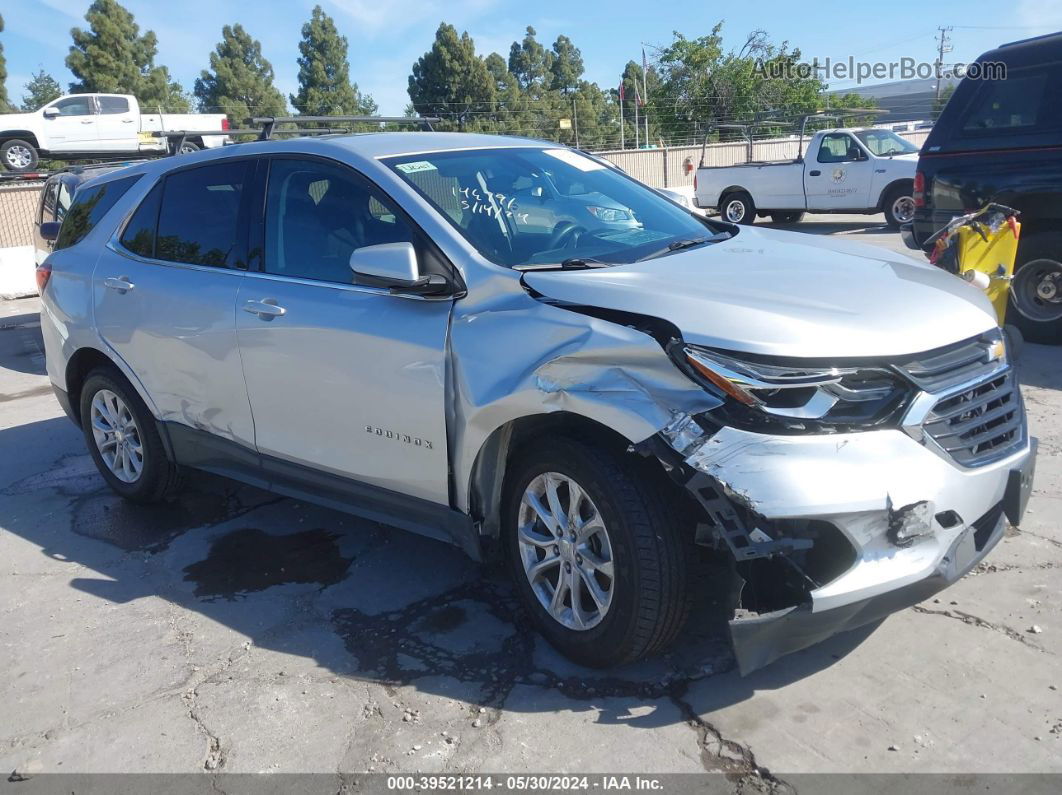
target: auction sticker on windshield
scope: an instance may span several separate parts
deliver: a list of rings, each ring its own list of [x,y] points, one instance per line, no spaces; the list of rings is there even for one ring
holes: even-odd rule
[[[433,170],[437,170],[437,167],[433,164],[427,161],[415,161],[413,162],[398,164],[394,167],[406,174]]]

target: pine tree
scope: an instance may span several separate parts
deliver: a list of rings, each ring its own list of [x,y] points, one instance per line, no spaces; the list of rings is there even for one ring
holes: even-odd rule
[[[558,36],[553,46],[553,56],[550,71],[550,88],[568,95],[578,87],[580,79],[584,71],[584,65],[580,50],[572,43],[571,39],[562,34]]]
[[[154,60],[157,50],[157,37],[150,29],[142,35],[131,13],[115,0],[95,0],[86,13],[89,31],[75,28],[70,31],[74,42],[66,59],[66,65],[78,80],[70,85],[71,92],[133,93],[144,107],[160,106],[166,111],[177,112],[188,110],[180,84],[172,82],[166,66],[156,66]]]
[[[194,94],[201,112],[225,112],[234,126],[239,126],[254,116],[280,116],[286,113],[285,99],[273,85],[274,73],[271,64],[262,55],[260,43],[249,35],[240,24],[224,26],[221,41],[210,55],[210,69],[202,71],[195,83]]]
[[[36,73],[32,77],[24,86],[25,92],[22,97],[22,110],[27,112],[34,111],[62,95],[61,85],[50,75],[42,69]]]
[[[494,125],[488,116],[494,109],[496,91],[494,80],[483,59],[476,55],[474,43],[466,31],[459,37],[455,28],[443,22],[438,29],[431,49],[414,64],[408,83],[408,93],[417,112],[424,116],[438,116],[450,121],[449,127],[480,130],[489,129]]]
[[[361,94],[356,83],[350,82],[347,38],[339,35],[334,20],[317,5],[313,10],[311,18],[302,28],[302,40],[299,45],[298,71],[299,91],[289,99],[298,112],[305,115],[371,115],[376,113],[377,105],[371,96]]]
[[[526,34],[522,42],[513,42],[511,47],[508,65],[510,71],[517,79],[524,90],[528,91],[545,83],[547,76],[551,71],[553,60],[553,54],[545,49],[536,39],[536,30],[529,25],[526,29]]]
[[[0,42],[0,112],[7,112],[11,108],[6,87],[7,70],[6,65],[6,60],[3,53],[3,46]],[[4,31],[4,24],[2,16],[0,16],[0,32]]]

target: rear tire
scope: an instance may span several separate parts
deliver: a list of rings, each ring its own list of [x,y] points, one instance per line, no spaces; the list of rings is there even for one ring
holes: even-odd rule
[[[190,141],[185,141],[180,150],[179,154],[187,154],[196,152],[200,151],[201,147],[194,142]]]
[[[22,173],[32,171],[38,165],[39,157],[37,150],[31,143],[20,139],[9,139],[0,146],[0,160],[8,171],[16,173]]]
[[[579,664],[600,668],[626,663],[654,653],[671,643],[684,625],[689,612],[688,569],[692,539],[683,543],[679,522],[656,476],[635,462],[582,442],[552,437],[518,455],[507,478],[502,521],[503,541],[515,587],[536,628],[558,651]],[[529,496],[534,496],[553,524],[547,524]],[[558,511],[554,514],[549,497],[551,481]],[[573,519],[572,495],[578,492]],[[568,586],[561,585],[561,577],[569,577]],[[553,597],[561,589],[559,601]]]
[[[898,229],[903,224],[913,220],[915,207],[913,197],[913,186],[898,185],[889,189],[883,200],[883,209],[888,227],[892,229]]]
[[[793,212],[787,212],[771,213],[771,221],[776,224],[795,224],[800,222],[803,218],[805,213],[801,211],[797,211]]]
[[[750,195],[744,191],[735,191],[724,196],[720,202],[719,210],[722,219],[731,223],[749,225],[755,223],[756,213],[756,208]]]
[[[168,457],[154,418],[136,392],[119,373],[109,368],[98,368],[89,373],[82,387],[79,400],[81,424],[90,454],[99,471],[110,487],[121,496],[138,504],[162,501],[180,489],[180,470]]]
[[[1014,280],[1011,284],[1006,320],[1019,328],[1025,340],[1032,343],[1051,344],[1062,344],[1062,277],[1055,274],[1062,273],[1062,232],[1042,232],[1023,237],[1020,241]]]

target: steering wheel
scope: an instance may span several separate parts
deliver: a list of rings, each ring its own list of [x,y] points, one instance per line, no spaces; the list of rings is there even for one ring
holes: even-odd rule
[[[586,228],[577,225],[570,221],[561,221],[556,226],[547,245],[547,249],[551,250],[569,247],[575,240],[578,236],[587,232]]]

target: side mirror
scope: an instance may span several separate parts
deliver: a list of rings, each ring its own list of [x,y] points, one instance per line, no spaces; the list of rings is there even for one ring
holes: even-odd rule
[[[399,242],[366,246],[356,249],[351,253],[349,264],[354,276],[354,284],[387,288],[394,294],[436,295],[446,292],[450,286],[448,280],[439,274],[421,275],[414,245],[407,242]]]
[[[58,109],[54,107],[48,107],[43,110],[43,117],[50,119],[58,117],[60,113]]]
[[[52,222],[41,222],[39,229],[39,233],[42,239],[49,242],[53,242],[57,239],[61,225],[61,222],[50,221]]]

